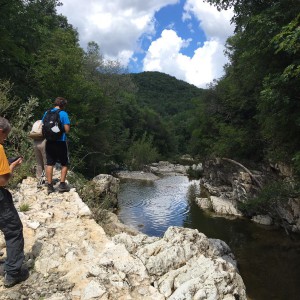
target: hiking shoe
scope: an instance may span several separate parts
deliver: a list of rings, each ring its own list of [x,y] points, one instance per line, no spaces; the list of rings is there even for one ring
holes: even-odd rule
[[[0,266],[0,276],[4,276],[5,275],[4,264],[5,263],[1,263]]]
[[[69,192],[70,190],[70,186],[68,185],[64,182],[60,182],[59,186],[58,187],[58,191],[61,192]]]
[[[24,268],[17,274],[18,275],[13,276],[6,274],[5,273],[4,282],[4,286],[8,288],[9,287],[11,287],[21,282],[26,280],[29,276],[29,272],[28,269]]]
[[[47,189],[48,195],[51,193],[55,192],[55,190],[52,184],[48,184]]]

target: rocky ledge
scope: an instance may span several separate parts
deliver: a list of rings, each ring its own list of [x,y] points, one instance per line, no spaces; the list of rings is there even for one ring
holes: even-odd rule
[[[116,173],[116,176],[121,179],[139,180],[148,181],[154,181],[159,179],[159,177],[154,174],[150,172],[138,171],[120,171]]]
[[[143,234],[131,235],[127,233],[121,233],[111,237],[107,236],[103,229],[93,219],[89,209],[80,198],[74,189],[64,194],[55,193],[47,195],[45,189],[37,190],[35,179],[29,178],[24,180],[18,192],[14,193],[17,208],[26,203],[31,207],[28,211],[20,213],[24,227],[26,262],[30,269],[30,276],[28,280],[9,289],[5,289],[0,279],[0,300],[16,299],[81,300],[96,299],[104,300],[115,299],[156,299],[190,300],[211,299],[246,299],[245,287],[242,279],[237,270],[234,257],[229,248],[223,241],[209,238],[195,230],[176,227],[170,227],[162,238],[150,237]],[[3,237],[0,237],[0,250],[5,246]]]

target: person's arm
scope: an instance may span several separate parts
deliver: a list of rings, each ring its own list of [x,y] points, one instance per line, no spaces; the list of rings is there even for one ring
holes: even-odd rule
[[[64,127],[64,131],[65,133],[69,133],[70,131],[70,122],[68,114],[64,111],[61,111],[60,113],[61,121]]]
[[[70,129],[70,124],[66,124],[65,123],[64,128],[65,133],[69,133]]]
[[[13,174],[15,168],[22,163],[22,157],[21,157],[9,165],[10,171],[10,173],[5,173],[7,174],[0,175],[0,186],[5,186],[7,185],[9,180],[12,175],[12,172]]]
[[[11,176],[11,173],[7,173],[7,174],[0,175],[0,186],[6,186]]]

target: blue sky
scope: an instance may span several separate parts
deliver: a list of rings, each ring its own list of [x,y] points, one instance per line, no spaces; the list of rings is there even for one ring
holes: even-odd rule
[[[203,44],[206,39],[204,31],[198,26],[198,22],[193,16],[189,22],[184,22],[182,19],[182,14],[185,1],[180,1],[179,3],[171,5],[166,6],[157,11],[154,16],[156,33],[152,36],[152,40],[156,40],[160,37],[162,30],[167,29],[173,29],[181,37],[186,40],[190,39],[188,46],[181,49],[179,53],[192,57],[195,51],[199,46]],[[140,40],[141,45],[144,52],[136,52],[133,56],[139,59],[136,64],[130,61],[129,65],[129,69],[133,72],[139,72],[143,71],[143,61],[145,54],[147,50],[151,44],[151,40],[148,38],[143,36]]]
[[[78,31],[81,45],[84,49],[89,41],[94,41],[98,43],[104,57],[108,59],[119,60],[124,66],[128,67],[129,72],[160,71],[200,87],[205,88],[212,80],[223,76],[223,67],[227,60],[223,53],[225,41],[233,32],[233,25],[229,23],[232,16],[232,11],[218,12],[215,8],[201,0],[150,0],[146,1],[138,0],[62,0],[63,6],[58,7],[58,12],[66,16],[68,20]]]

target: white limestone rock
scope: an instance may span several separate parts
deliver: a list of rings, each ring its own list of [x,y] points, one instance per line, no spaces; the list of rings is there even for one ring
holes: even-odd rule
[[[213,211],[219,214],[229,215],[242,216],[241,212],[236,208],[236,202],[231,200],[220,197],[211,196],[210,198],[211,204]]]
[[[141,234],[134,237],[123,234],[114,237],[115,244],[124,242],[128,250],[139,258],[145,266],[150,276],[154,281],[154,285],[166,299],[230,299],[229,296],[238,295],[242,299],[246,299],[245,288],[242,280],[236,269],[236,262],[234,257],[226,243],[216,239],[208,239],[204,234],[200,233],[196,230],[176,227],[169,227],[162,239],[155,239],[152,241]],[[143,241],[138,245],[137,240]]]
[[[251,219],[251,220],[255,222],[256,223],[269,226],[270,225],[272,225],[273,221],[271,217],[267,215],[257,215],[255,216]]]
[[[100,174],[93,178],[93,182],[95,182],[97,187],[99,191],[99,193],[107,192],[111,192],[115,194],[118,193],[119,187],[119,179],[107,174]]]
[[[204,198],[196,197],[195,200],[195,202],[201,209],[206,210],[211,210],[212,208],[212,206],[211,202],[209,198]]]
[[[154,173],[139,171],[121,171],[116,174],[119,178],[124,179],[139,180],[150,181],[154,181],[159,179],[159,177],[153,174]]]

